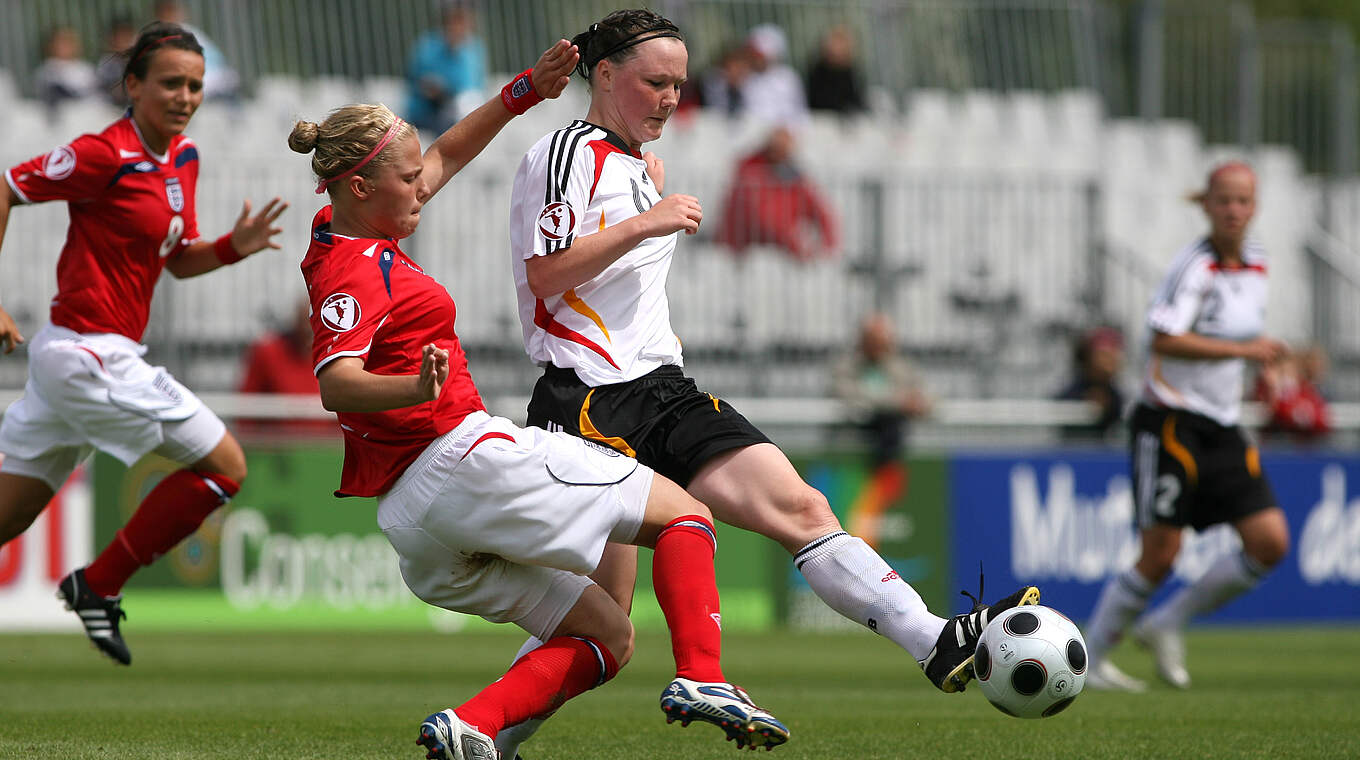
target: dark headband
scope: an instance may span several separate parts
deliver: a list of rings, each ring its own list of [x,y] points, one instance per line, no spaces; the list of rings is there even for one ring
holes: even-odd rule
[[[632,46],[655,39],[668,37],[684,40],[678,30],[664,30],[648,30],[637,33],[634,37],[629,38],[611,48],[588,62],[582,61],[585,65],[582,73],[588,77],[590,72],[596,64]],[[591,32],[595,31],[597,25],[593,25]]]

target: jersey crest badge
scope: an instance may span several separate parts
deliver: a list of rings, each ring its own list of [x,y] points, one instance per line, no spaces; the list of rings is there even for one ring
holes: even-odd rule
[[[540,232],[546,239],[554,241],[565,239],[574,229],[576,221],[574,211],[569,204],[562,202],[553,202],[543,208],[538,216],[537,225]]]
[[[43,175],[50,180],[62,180],[70,176],[75,169],[77,160],[75,152],[68,146],[60,146],[49,153],[44,162]]]
[[[321,308],[320,316],[323,323],[329,328],[338,332],[346,332],[358,325],[361,315],[361,311],[358,301],[346,293],[340,292],[331,295],[325,299]]]
[[[178,213],[184,210],[184,196],[182,187],[179,178],[175,177],[169,177],[165,179],[166,190],[166,194],[171,210]]]

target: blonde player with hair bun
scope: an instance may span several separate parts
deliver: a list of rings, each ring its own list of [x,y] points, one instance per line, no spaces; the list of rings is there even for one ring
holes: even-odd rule
[[[661,699],[661,708],[718,724],[740,744],[771,747],[786,742],[789,730],[723,676],[719,603],[713,564],[716,541],[708,508],[643,464],[570,436],[522,427],[488,414],[473,382],[455,330],[456,307],[448,292],[401,249],[399,241],[416,231],[425,205],[514,117],[542,99],[560,95],[579,56],[574,46],[562,39],[493,98],[436,138],[423,153],[417,131],[382,105],[349,105],[334,110],[322,123],[298,122],[287,142],[294,151],[311,154],[318,189],[331,201],[313,219],[310,246],[301,266],[312,308],[313,358],[323,404],[339,416],[346,450],[337,495],[377,497],[377,523],[398,554],[402,576],[413,593],[431,605],[518,625],[544,645],[516,661],[502,677],[457,707],[434,712],[421,723],[418,740],[430,759],[496,758],[494,740],[502,727],[555,709],[565,701],[612,678],[632,655],[633,630],[626,613],[587,576],[596,569],[607,540],[653,547],[654,588],[671,632],[677,672]]]
[[[1246,234],[1256,208],[1256,175],[1246,163],[1232,161],[1214,167],[1204,189],[1187,197],[1202,207],[1210,224],[1209,234],[1182,249],[1153,298],[1145,320],[1150,333],[1150,356],[1140,399],[1133,412],[1130,426],[1135,519],[1142,541],[1136,565],[1108,580],[1085,632],[1090,656],[1088,687],[1142,692],[1147,686],[1117,668],[1107,655],[1130,626],[1135,639],[1154,653],[1159,677],[1176,688],[1190,687],[1181,632],[1191,618],[1211,612],[1257,585],[1289,550],[1289,528],[1260,464],[1258,448],[1239,423],[1246,362],[1268,363],[1285,355],[1286,346],[1265,334],[1267,260],[1263,248]],[[1181,547],[1184,527],[1200,530],[1222,523],[1229,523],[1242,539],[1242,550],[1219,557],[1197,581],[1182,588],[1160,606],[1144,613],[1149,599],[1169,575]]]

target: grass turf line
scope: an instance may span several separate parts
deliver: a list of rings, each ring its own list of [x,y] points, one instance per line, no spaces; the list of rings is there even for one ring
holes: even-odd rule
[[[933,691],[906,655],[872,634],[728,633],[725,646],[726,673],[790,726],[794,738],[776,751],[781,758],[906,758],[964,754],[980,758],[1352,758],[1360,756],[1360,630],[1341,627],[1301,629],[1197,628],[1187,641],[1195,687],[1186,693],[1160,687],[1143,696],[1088,692],[1062,715],[1043,721],[1013,720],[992,709],[975,689],[951,696]],[[508,628],[448,635],[416,632],[143,633],[127,629],[135,666],[119,669],[99,657],[79,635],[0,635],[0,758],[203,759],[421,758],[414,741],[419,720],[431,711],[461,702],[502,672],[522,638]],[[670,677],[669,644],[663,635],[641,634],[633,663],[613,682],[568,704],[523,751],[529,760],[739,757],[713,726],[666,724],[658,706],[658,694]],[[1136,677],[1154,677],[1145,654],[1126,646],[1114,658]]]

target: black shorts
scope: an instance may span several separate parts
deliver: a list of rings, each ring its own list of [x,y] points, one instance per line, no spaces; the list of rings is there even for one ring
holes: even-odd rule
[[[682,486],[686,486],[704,463],[722,451],[770,441],[766,436],[727,403],[703,391],[676,366],[666,365],[632,381],[593,387],[582,383],[573,370],[549,366],[535,386],[528,408],[527,424],[551,430],[562,430],[612,447],[642,462]]]
[[[1226,427],[1205,416],[1182,410],[1158,408],[1140,403],[1134,410],[1130,426],[1135,520],[1141,529],[1157,523],[1179,526],[1189,525],[1200,531],[1217,523],[1231,522],[1276,505],[1274,494],[1260,466],[1258,450],[1239,426]]]

